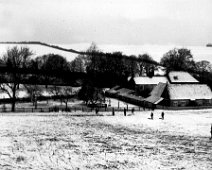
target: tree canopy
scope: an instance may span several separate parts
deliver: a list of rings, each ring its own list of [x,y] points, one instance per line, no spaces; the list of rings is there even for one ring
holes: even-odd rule
[[[180,49],[175,48],[175,49],[169,51],[165,54],[164,55],[161,59],[160,63],[166,68],[168,72],[171,71],[191,71],[195,70],[195,63],[193,59],[193,57],[190,51],[190,50],[184,48],[180,48]]]

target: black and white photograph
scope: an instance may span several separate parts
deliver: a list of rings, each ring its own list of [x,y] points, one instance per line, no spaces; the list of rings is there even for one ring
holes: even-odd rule
[[[0,0],[0,170],[146,170],[212,170],[212,18],[212,0]]]

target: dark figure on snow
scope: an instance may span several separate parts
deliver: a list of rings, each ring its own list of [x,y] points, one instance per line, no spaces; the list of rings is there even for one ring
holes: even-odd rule
[[[124,108],[124,116],[126,116],[126,108]]]
[[[209,139],[212,139],[212,123],[211,125],[211,129],[210,134],[211,132],[211,138]]]
[[[152,119],[153,119],[154,115],[152,111],[150,116],[151,118]]]
[[[162,112],[161,115],[161,119],[164,120],[164,112]]]
[[[114,116],[115,115],[115,111],[113,107],[112,109],[112,115]]]
[[[132,108],[131,112],[132,110],[132,114],[134,114],[134,108]]]

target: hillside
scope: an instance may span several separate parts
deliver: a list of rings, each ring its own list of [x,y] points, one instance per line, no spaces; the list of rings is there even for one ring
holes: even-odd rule
[[[37,41],[24,41],[22,42],[0,42],[0,55],[4,54],[8,48],[10,48],[14,46],[26,46],[30,48],[33,52],[35,56],[40,56],[46,54],[52,53],[54,54],[58,54],[64,56],[68,61],[72,61],[78,54],[82,54],[82,52],[71,49],[67,49],[62,47],[56,46],[58,45],[53,45]]]

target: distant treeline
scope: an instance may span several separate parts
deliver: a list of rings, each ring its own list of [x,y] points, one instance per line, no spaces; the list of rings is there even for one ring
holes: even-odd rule
[[[0,42],[0,44],[28,44],[41,45],[49,47],[60,50],[73,53],[79,54],[83,54],[83,52],[80,52],[72,49],[68,49],[54,45],[51,45],[43,42],[37,41],[22,41],[18,42]]]
[[[70,71],[73,76],[73,78],[77,76],[82,77],[79,72],[87,73],[87,77],[92,77],[92,79],[102,79],[103,75],[105,81],[100,81],[96,83],[98,84],[100,82],[108,84],[108,81],[112,82],[109,86],[113,85],[119,82],[118,80],[122,79],[126,80],[128,76],[143,75],[145,72],[147,76],[152,76],[152,70],[156,70],[159,65],[163,67],[168,71],[187,71],[191,73],[202,82],[208,84],[212,87],[210,78],[212,73],[212,68],[211,63],[207,61],[203,61],[195,62],[191,53],[189,49],[174,49],[169,51],[162,57],[160,62],[156,62],[152,57],[147,54],[142,54],[137,56],[133,55],[126,55],[121,52],[117,52],[107,53],[100,51],[94,42],[86,51],[79,51],[72,49],[68,49],[55,45],[50,45],[50,44],[38,41],[23,41],[19,42],[0,42],[0,43],[5,44],[34,44],[41,45],[60,50],[64,51],[79,54],[70,64],[70,69],[64,71],[62,68],[58,70],[41,70],[32,68],[26,69],[25,67],[25,74],[40,74],[53,76],[58,77],[68,77]],[[0,71],[4,71],[6,68],[8,72],[11,68],[0,67]],[[112,77],[117,80],[110,80],[111,76]],[[18,71],[23,72],[20,67]],[[53,56],[57,58],[57,55]],[[77,74],[73,74],[74,71]],[[44,57],[48,55],[44,55]]]
[[[145,62],[157,65],[161,65],[161,64],[151,59],[151,60],[143,58],[138,58],[134,56],[134,57],[126,55],[123,55],[122,52],[121,53],[122,55],[118,55],[118,56],[113,53],[106,53],[99,51],[88,51],[90,50],[84,51],[79,51],[72,49],[68,49],[55,45],[51,45],[43,42],[37,41],[27,41],[13,42],[10,41],[6,42],[0,42],[0,44],[30,44],[41,45],[52,48],[68,52],[75,53],[81,55],[96,55],[100,57],[104,56],[111,57],[118,57],[120,59],[125,58],[138,61],[139,62]]]

